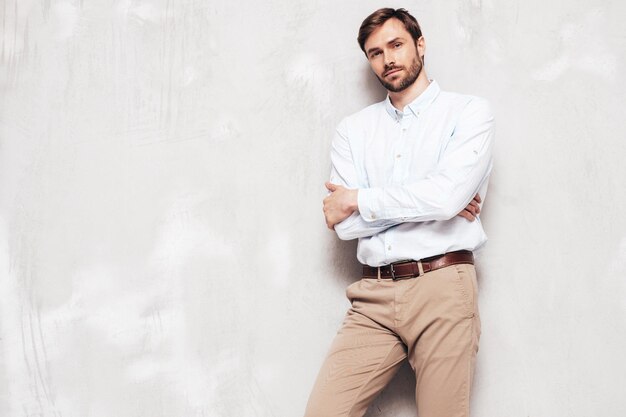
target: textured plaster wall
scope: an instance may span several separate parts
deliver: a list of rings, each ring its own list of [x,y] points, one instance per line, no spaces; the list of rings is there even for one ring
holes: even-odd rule
[[[427,41],[427,71],[444,89],[485,96],[494,104],[497,120],[496,164],[482,218],[491,241],[478,255],[483,330],[472,408],[477,417],[623,417],[626,413],[626,215],[626,148],[624,108],[626,52],[625,3],[616,1],[548,0],[498,2],[494,0],[397,2],[343,1],[40,0],[0,0],[0,416],[108,417],[117,416],[293,417],[301,415],[318,368],[348,306],[343,289],[358,276],[354,242],[340,242],[325,227],[320,207],[329,170],[329,140],[340,118],[384,97],[354,40],[363,17],[382,5],[405,6],[420,19]],[[407,365],[373,406],[367,416],[414,416],[413,378]]]

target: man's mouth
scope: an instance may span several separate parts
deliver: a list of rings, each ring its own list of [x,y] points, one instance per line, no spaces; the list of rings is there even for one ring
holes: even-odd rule
[[[383,74],[383,77],[386,77],[402,70],[402,68],[394,68],[389,70]]]

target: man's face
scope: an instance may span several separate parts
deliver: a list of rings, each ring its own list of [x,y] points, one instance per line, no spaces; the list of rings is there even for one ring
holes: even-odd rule
[[[416,44],[409,33],[399,19],[391,18],[371,33],[365,43],[365,51],[371,67],[378,79],[386,89],[392,92],[400,92],[412,85],[418,77],[423,67],[423,62],[421,58],[424,52],[424,41],[421,37]]]

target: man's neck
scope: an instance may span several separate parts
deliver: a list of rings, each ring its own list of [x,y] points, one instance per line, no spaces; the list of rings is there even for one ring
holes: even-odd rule
[[[422,70],[417,79],[413,84],[406,89],[402,91],[398,92],[394,92],[388,91],[391,102],[394,107],[399,110],[403,112],[405,106],[410,103],[414,100],[425,91],[428,86],[429,86],[430,82],[424,70]]]

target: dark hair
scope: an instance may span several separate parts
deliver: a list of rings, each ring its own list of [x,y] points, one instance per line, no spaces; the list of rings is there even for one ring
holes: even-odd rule
[[[365,43],[367,39],[375,29],[383,25],[388,19],[395,18],[402,22],[405,28],[410,34],[415,42],[423,35],[416,19],[404,8],[395,9],[391,8],[381,8],[371,14],[362,22],[357,39],[361,49],[365,52]]]

